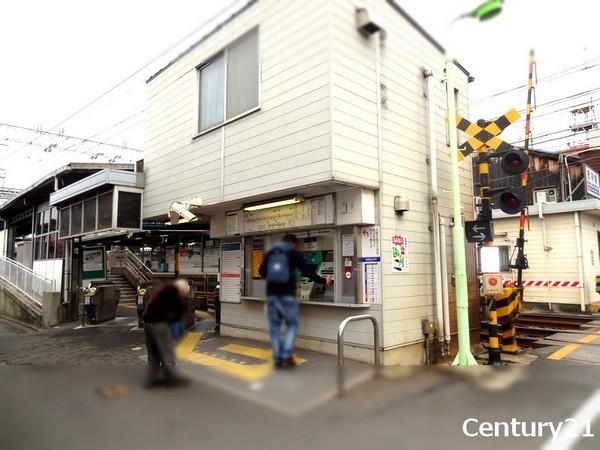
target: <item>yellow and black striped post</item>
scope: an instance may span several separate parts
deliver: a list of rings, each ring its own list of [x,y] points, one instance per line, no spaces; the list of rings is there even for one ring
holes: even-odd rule
[[[517,317],[520,291],[513,285],[504,286],[503,294],[496,297],[496,306],[501,338],[501,346],[502,352],[509,353],[518,353],[519,349],[516,339],[516,332],[515,321]]]
[[[498,319],[496,305],[496,299],[492,296],[488,298],[488,341],[489,345],[488,352],[488,365],[502,365],[501,358]]]

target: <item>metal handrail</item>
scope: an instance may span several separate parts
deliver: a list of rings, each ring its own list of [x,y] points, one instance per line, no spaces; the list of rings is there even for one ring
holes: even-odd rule
[[[55,289],[55,281],[37,273],[30,268],[18,262],[4,256],[0,256],[0,277],[19,291],[28,297],[34,302],[40,305],[42,304],[44,292],[53,292]]]
[[[345,375],[344,368],[344,332],[348,323],[363,320],[370,320],[373,326],[374,336],[374,364],[377,371],[378,371],[381,364],[379,350],[380,345],[379,330],[379,325],[377,319],[372,315],[366,314],[362,315],[352,316],[345,319],[341,322],[338,329],[337,340],[338,351],[337,360],[337,364],[338,368],[337,372],[338,386],[338,393],[340,396],[344,394]]]
[[[23,271],[33,275],[37,278],[41,280],[46,281],[53,284],[53,280],[35,272],[30,268],[17,261],[13,260],[2,255],[0,255],[0,260],[4,261],[12,265],[17,267]]]
[[[122,250],[113,250],[109,252],[109,258],[118,261],[119,267],[125,267],[129,269],[138,280],[139,283],[146,283],[152,280],[153,272],[134,254],[128,249],[124,249]]]

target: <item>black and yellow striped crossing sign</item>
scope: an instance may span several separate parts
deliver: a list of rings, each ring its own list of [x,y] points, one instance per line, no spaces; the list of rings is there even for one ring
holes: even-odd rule
[[[488,122],[483,126],[472,122],[460,116],[456,117],[457,128],[470,136],[465,143],[460,146],[459,160],[463,159],[467,156],[485,146],[495,151],[502,150],[510,150],[513,146],[498,137],[501,132],[521,116],[516,109],[512,109],[505,114],[494,121]]]

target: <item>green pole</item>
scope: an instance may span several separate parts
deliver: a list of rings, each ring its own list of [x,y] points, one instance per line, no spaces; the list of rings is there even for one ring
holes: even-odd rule
[[[454,64],[451,57],[446,52],[446,88],[448,112],[448,132],[450,147],[453,215],[454,221],[452,232],[454,270],[455,278],[455,291],[457,314],[458,344],[458,353],[452,365],[467,366],[478,365],[470,350],[470,336],[468,310],[468,289],[466,271],[465,236],[461,212],[460,175],[458,161],[456,118],[456,107],[455,103],[453,75]]]

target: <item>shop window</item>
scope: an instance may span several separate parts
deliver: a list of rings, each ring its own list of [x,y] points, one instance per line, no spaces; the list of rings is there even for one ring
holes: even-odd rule
[[[84,200],[84,209],[83,213],[84,217],[84,226],[83,231],[87,233],[87,232],[91,232],[95,231],[96,227],[96,197],[95,197]]]
[[[57,208],[53,207],[51,208],[50,209],[50,222],[49,231],[52,232],[52,231],[56,231],[58,227],[58,213]]]
[[[300,242],[298,248],[306,264],[320,276],[336,279],[336,266],[340,266],[336,261],[336,242],[340,234],[332,230],[325,231],[314,231],[298,234]],[[245,292],[248,297],[265,297],[266,281],[259,276],[258,269],[266,253],[271,249],[274,244],[282,239],[283,233],[263,236],[251,237],[246,238],[245,249]],[[311,281],[297,271],[294,275],[297,287],[296,295],[301,301],[334,302],[334,286],[324,286]]]
[[[41,243],[40,250],[39,259],[44,260],[42,259],[47,259],[48,241],[48,235],[43,235],[41,239]]]
[[[70,207],[60,209],[59,220],[59,237],[67,237],[70,233]]]
[[[117,227],[122,228],[135,228],[133,229],[141,228],[141,194],[132,192],[120,191],[118,195],[117,222]]]
[[[50,259],[56,258],[55,257],[56,241],[56,237],[57,239],[56,233],[50,233],[48,236],[48,251],[47,258]]]
[[[56,253],[55,257],[58,258],[64,258],[65,254],[65,242],[63,239],[59,239],[57,235],[56,237]]]
[[[34,258],[35,260],[39,260],[40,258],[41,238],[42,237],[37,237],[39,238],[35,238],[34,245]]]
[[[35,231],[36,235],[38,235],[42,234],[42,214],[41,212],[37,212],[35,218]]]
[[[78,235],[82,233],[82,204],[78,203],[71,206],[71,235]]]
[[[48,233],[49,229],[49,223],[50,215],[48,210],[46,210],[42,212],[42,234],[44,233]]]
[[[98,224],[97,229],[100,230],[108,229],[112,227],[112,215],[113,191],[98,196]]]

